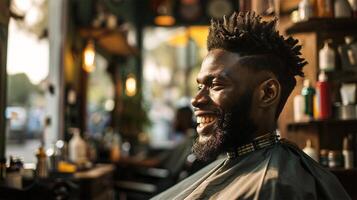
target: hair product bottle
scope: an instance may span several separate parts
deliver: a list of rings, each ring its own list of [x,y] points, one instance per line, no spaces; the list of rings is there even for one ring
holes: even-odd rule
[[[294,98],[293,102],[294,106],[294,121],[297,122],[306,121],[307,119],[305,112],[305,101],[304,96],[300,95],[296,95]]]
[[[335,52],[333,48],[329,45],[333,42],[331,41],[333,40],[329,39],[324,42],[324,45],[322,49],[320,49],[319,54],[319,67],[321,71],[333,71],[335,68]]]
[[[357,43],[354,38],[355,37],[349,36],[347,36],[343,39],[345,39],[345,44],[343,44],[339,45],[338,50],[338,51],[340,55],[342,65],[342,69],[346,70],[350,70],[352,69],[357,70]]]
[[[328,119],[331,115],[331,104],[330,89],[328,81],[327,82],[328,78],[325,72],[323,71],[319,74],[318,81],[316,84],[316,89],[317,105],[318,115],[318,119]]]
[[[347,169],[352,169],[354,166],[354,155],[352,145],[352,138],[350,134],[348,137],[344,137],[343,142],[343,148],[342,152],[344,160],[344,168]]]
[[[313,101],[315,93],[315,89],[311,86],[310,80],[306,79],[305,78],[303,85],[305,86],[302,89],[302,93],[300,93],[304,96],[305,104],[305,113],[308,117],[309,119],[313,119]]]
[[[312,147],[312,143],[310,139],[309,138],[306,142],[306,146],[303,149],[303,150],[306,154],[317,162],[319,161],[318,156],[318,154],[315,148]]]
[[[86,145],[85,141],[81,138],[80,134],[79,129],[75,128],[73,130],[73,136],[69,142],[69,159],[73,162],[77,164],[81,164],[85,163],[86,159]]]
[[[334,15],[333,10],[334,12],[334,9],[333,0],[317,0],[317,13],[318,17],[333,17]]]
[[[298,7],[299,19],[303,21],[305,21],[312,17],[313,17],[313,13],[312,6],[309,1],[310,0],[301,0]]]

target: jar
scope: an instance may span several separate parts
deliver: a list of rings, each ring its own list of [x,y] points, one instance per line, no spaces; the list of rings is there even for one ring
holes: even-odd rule
[[[336,168],[344,166],[342,165],[343,163],[343,159],[342,155],[340,151],[329,151],[328,156],[328,167],[332,168]]]

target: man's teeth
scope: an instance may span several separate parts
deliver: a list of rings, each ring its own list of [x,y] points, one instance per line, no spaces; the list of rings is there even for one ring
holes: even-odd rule
[[[211,122],[216,118],[212,117],[206,117],[198,116],[197,119],[197,123],[204,124],[205,123],[209,123]]]

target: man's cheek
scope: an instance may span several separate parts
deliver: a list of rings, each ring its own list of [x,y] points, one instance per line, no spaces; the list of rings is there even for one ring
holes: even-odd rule
[[[238,96],[233,96],[226,94],[222,94],[218,96],[215,99],[216,104],[221,110],[225,112],[229,112],[231,108],[235,105],[236,101],[238,98]]]

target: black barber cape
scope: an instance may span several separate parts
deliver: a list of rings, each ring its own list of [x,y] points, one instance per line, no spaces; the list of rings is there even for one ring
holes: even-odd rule
[[[294,145],[281,141],[271,146],[249,153],[239,157],[221,159],[214,162],[176,185],[153,198],[155,200],[178,200],[213,199],[228,200],[233,199],[258,200],[311,200],[315,199],[330,200],[345,200],[350,198],[334,175],[322,167]]]

